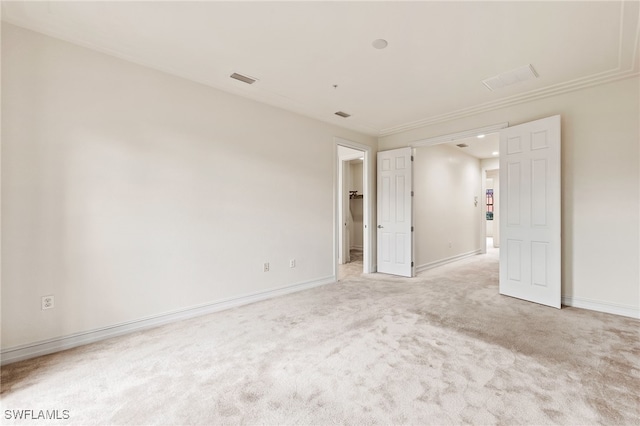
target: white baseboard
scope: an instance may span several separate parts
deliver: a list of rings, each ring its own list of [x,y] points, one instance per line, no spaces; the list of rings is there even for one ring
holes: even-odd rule
[[[335,275],[323,278],[279,288],[221,300],[211,303],[157,315],[88,331],[4,349],[0,353],[0,366],[39,356],[49,354],[103,340],[113,337],[155,327],[174,322],[236,307],[299,291],[301,291],[336,282]]]
[[[421,265],[415,267],[415,272],[416,274],[421,272],[441,266],[470,257],[483,253],[481,249],[477,249],[466,253],[464,253],[447,258],[428,263]]]
[[[564,296],[561,299],[562,305],[566,306],[596,311],[634,318],[640,319],[640,309],[635,307],[628,306],[599,301],[588,299],[579,298]]]

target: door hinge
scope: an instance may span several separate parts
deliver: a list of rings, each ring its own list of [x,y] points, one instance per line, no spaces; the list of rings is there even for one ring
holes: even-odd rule
[[[411,265],[411,267],[414,267],[414,263],[412,260]]]
[[[411,191],[411,195],[413,198],[414,194],[414,191]]]
[[[412,225],[411,230],[412,233],[414,231],[414,227]]]
[[[414,161],[414,157],[415,156],[411,155],[411,161]]]

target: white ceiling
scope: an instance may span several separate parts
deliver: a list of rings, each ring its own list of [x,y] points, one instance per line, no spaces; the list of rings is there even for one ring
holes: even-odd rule
[[[639,1],[573,2],[327,2],[116,2],[2,2],[2,17],[5,21],[294,112],[376,136],[392,133],[639,74],[639,40]],[[539,78],[491,92],[480,82],[485,79],[531,63]],[[260,80],[251,86],[228,78],[234,71]],[[371,43],[381,37],[389,42],[385,50],[374,49]],[[342,110],[352,115],[345,119],[333,114]]]
[[[459,139],[456,140],[447,144],[467,154],[479,159],[496,158],[499,156],[492,153],[496,152],[499,153],[499,133],[492,133],[490,134],[486,134],[482,139],[475,136]],[[469,145],[466,147],[458,147],[457,144],[464,144]]]

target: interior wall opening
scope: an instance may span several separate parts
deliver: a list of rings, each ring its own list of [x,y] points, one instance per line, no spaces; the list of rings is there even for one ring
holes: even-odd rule
[[[369,265],[370,261],[371,244],[368,232],[368,223],[370,219],[371,200],[369,195],[368,174],[368,152],[364,149],[359,149],[353,145],[347,146],[339,144],[337,167],[338,171],[336,220],[337,226],[337,259],[336,276],[337,280],[342,280],[352,276],[357,276],[370,271]]]
[[[499,133],[478,134],[457,139],[450,139],[422,146],[417,146],[415,150],[414,209],[416,273],[475,255],[489,252],[497,256],[499,244]]]

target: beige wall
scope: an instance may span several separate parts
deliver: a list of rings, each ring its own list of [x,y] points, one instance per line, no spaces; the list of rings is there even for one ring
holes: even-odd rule
[[[350,225],[350,248],[363,249],[363,209],[365,202],[363,198],[358,198],[349,200],[353,223]],[[353,160],[349,162],[350,174],[349,191],[358,191],[358,195],[363,195],[363,162],[358,160]]]
[[[414,176],[414,189],[415,263],[418,270],[461,255],[470,253],[481,249],[481,220],[480,215],[483,208],[481,193],[480,164],[479,160],[462,152],[459,148],[446,145],[429,146],[415,149]],[[477,196],[478,205],[473,204]]]
[[[334,214],[335,136],[376,147],[375,139],[258,103],[2,23],[2,349],[83,332],[290,285],[332,278],[334,271]],[[40,297],[54,293],[56,308],[41,311]],[[271,272],[263,273],[264,261],[270,261]],[[297,260],[296,268],[288,268],[291,257]]]
[[[353,190],[358,191],[358,194],[361,195],[363,194],[363,181],[362,177],[363,169],[363,162],[360,160],[351,160],[350,163],[350,171],[351,175],[350,186],[349,190],[351,191]]]
[[[562,178],[563,238],[562,287],[563,301],[574,305],[618,312],[638,317],[640,313],[640,238],[640,159],[639,155],[640,137],[639,78],[635,77],[615,82],[533,101],[456,120],[433,125],[381,138],[378,149],[383,150],[405,146],[410,142],[508,121],[510,126],[558,114],[562,115]]]

